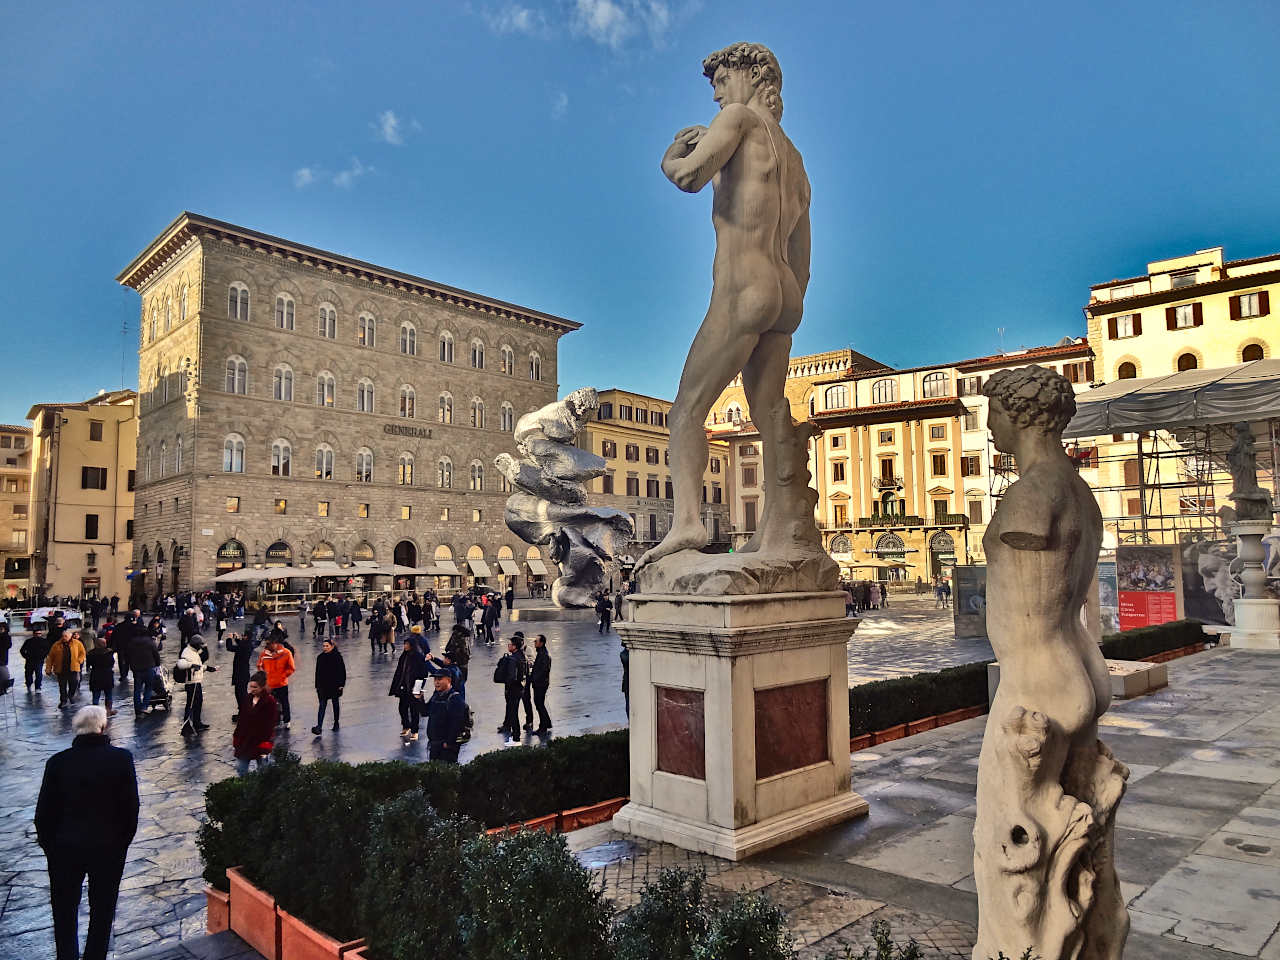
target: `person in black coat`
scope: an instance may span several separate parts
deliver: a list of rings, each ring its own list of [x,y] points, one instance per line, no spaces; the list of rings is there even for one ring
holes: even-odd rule
[[[332,637],[324,639],[322,652],[317,656],[315,667],[315,685],[319,702],[316,723],[311,732],[316,735],[321,735],[327,705],[331,700],[333,707],[333,730],[338,731],[340,727],[340,700],[346,681],[346,672],[344,660]]]
[[[249,681],[254,670],[252,655],[254,645],[249,636],[233,633],[228,635],[226,642],[226,649],[233,653],[231,680],[237,707],[245,698]],[[234,723],[238,714],[232,718]]]
[[[47,857],[57,960],[80,960],[77,915],[84,879],[88,877],[90,917],[83,958],[87,960],[105,960],[127,851],[138,825],[139,797],[133,757],[128,750],[111,746],[106,735],[107,715],[102,707],[86,706],[77,712],[72,723],[76,734],[72,746],[47,760],[34,818],[37,840]],[[92,798],[92,817],[84,813],[85,798]]]
[[[443,670],[434,674],[435,692],[426,705],[427,721],[427,733],[430,760],[457,763],[461,736],[466,726],[467,708],[463,694],[453,688],[453,677],[449,671]]]
[[[523,651],[524,637],[518,632],[508,641],[508,652],[499,661],[495,669],[494,681],[504,685],[505,707],[504,723],[497,730],[513,740],[520,736],[519,723],[519,708],[521,699],[526,693],[528,674],[528,662]]]
[[[511,617],[511,613],[514,609],[514,602],[515,596],[513,587],[508,586],[504,596],[505,606],[508,612],[509,620]]]
[[[546,636],[538,635],[535,639],[536,654],[530,673],[530,685],[533,695],[533,700],[539,716],[539,727],[534,731],[535,735],[544,735],[550,731],[552,724],[545,705],[545,697],[549,686],[552,661],[546,647]]]
[[[105,706],[109,716],[117,713],[113,707],[113,695],[115,658],[104,637],[98,636],[93,639],[93,649],[88,652],[86,658],[86,666],[89,676],[89,685],[93,705],[97,705],[101,698],[105,698]]]
[[[24,660],[24,673],[26,690],[31,691],[34,681],[34,689],[39,692],[42,688],[44,664],[51,648],[50,643],[42,625],[33,624],[31,634],[22,644],[19,651]]]
[[[128,656],[129,647],[139,627],[138,612],[134,610],[120,622],[111,633],[110,646],[115,651],[121,682],[125,680],[130,671]]]
[[[622,666],[622,680],[621,689],[624,695],[624,709],[629,719],[629,650],[624,644],[620,651],[620,659]]]
[[[161,664],[160,654],[156,643],[146,631],[135,632],[128,648],[128,659],[133,676],[135,716],[141,716],[145,710],[150,710],[149,701],[154,674]]]
[[[402,736],[414,741],[418,740],[422,702],[422,685],[427,675],[424,656],[419,652],[415,638],[411,635],[405,637],[403,650],[396,667],[388,694],[399,698],[399,709],[402,726]]]

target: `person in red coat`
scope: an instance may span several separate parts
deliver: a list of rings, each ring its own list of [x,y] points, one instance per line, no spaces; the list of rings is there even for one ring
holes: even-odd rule
[[[261,670],[254,673],[248,683],[246,695],[240,705],[238,718],[233,735],[233,745],[237,775],[246,775],[252,760],[259,770],[270,758],[280,711],[276,699],[267,691],[267,675]]]

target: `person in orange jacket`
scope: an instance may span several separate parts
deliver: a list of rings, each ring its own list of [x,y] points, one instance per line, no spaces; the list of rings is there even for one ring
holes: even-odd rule
[[[258,667],[267,675],[267,685],[272,696],[279,705],[280,721],[285,729],[289,729],[291,716],[288,685],[289,679],[296,669],[293,655],[278,638],[273,636],[269,638],[267,644],[258,661]]]
[[[46,658],[45,667],[46,675],[56,678],[59,688],[59,709],[63,709],[77,699],[80,683],[80,677],[86,658],[86,651],[81,640],[82,632],[79,628],[62,633],[60,638],[51,648]]]

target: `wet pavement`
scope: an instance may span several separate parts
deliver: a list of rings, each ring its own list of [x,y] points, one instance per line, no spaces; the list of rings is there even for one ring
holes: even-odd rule
[[[115,927],[114,951],[120,957],[147,946],[187,939],[203,932],[204,904],[195,836],[202,814],[205,785],[232,775],[230,653],[213,648],[210,662],[220,669],[206,676],[204,718],[211,728],[188,742],[179,734],[184,696],[180,689],[175,694],[174,713],[133,718],[130,684],[116,685],[118,714],[112,721],[112,740],[134,752],[142,798],[139,833],[130,849]],[[53,956],[45,858],[35,843],[31,819],[45,759],[71,742],[71,711],[58,712],[56,687],[47,681],[41,694],[25,694],[20,683],[12,696],[0,700],[0,960]],[[600,635],[594,623],[556,622],[504,623],[497,646],[474,646],[467,695],[476,716],[474,739],[462,749],[461,760],[504,746],[504,738],[495,732],[503,713],[502,689],[491,681],[493,667],[513,630],[546,634],[553,662],[552,683],[547,699],[555,736],[606,731],[626,725],[617,634]],[[355,763],[383,759],[425,760],[426,740],[404,745],[395,701],[387,695],[396,656],[371,653],[366,639],[340,640],[348,673],[340,731],[311,735],[315,719],[314,658],[319,646],[310,634],[298,639],[296,617],[285,621],[297,650],[298,671],[291,683],[293,726],[277,740],[306,760],[325,758]],[[955,640],[951,635],[951,612],[914,599],[896,600],[889,610],[871,611],[858,626],[850,645],[850,675],[853,682],[911,673],[990,657],[985,641]],[[166,672],[178,657],[176,631],[172,626],[162,655]],[[21,680],[17,637],[9,666]],[[443,639],[431,633],[431,646],[439,649]],[[525,743],[540,742],[526,733]]]

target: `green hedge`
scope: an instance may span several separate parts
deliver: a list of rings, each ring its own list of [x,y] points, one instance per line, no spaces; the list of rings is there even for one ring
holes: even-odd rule
[[[1199,620],[1187,619],[1149,627],[1140,628],[1104,637],[1101,646],[1104,656],[1110,659],[1138,660],[1164,652],[1204,642],[1206,638]]]

